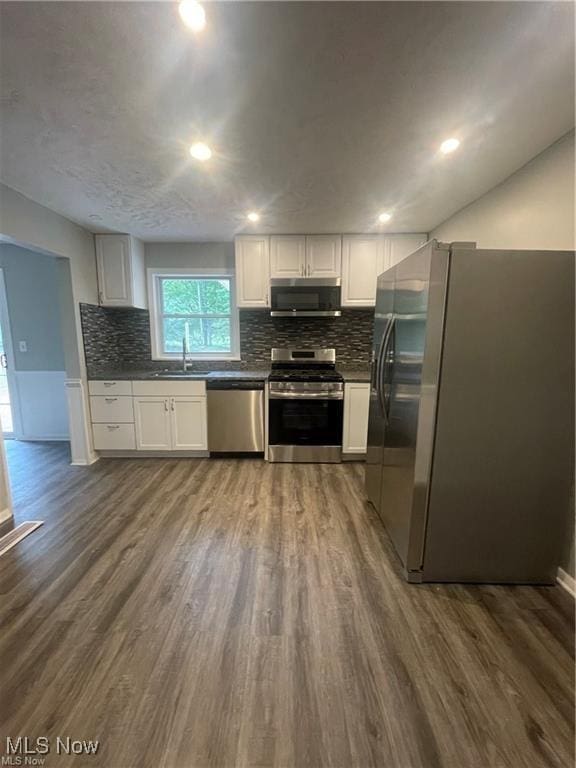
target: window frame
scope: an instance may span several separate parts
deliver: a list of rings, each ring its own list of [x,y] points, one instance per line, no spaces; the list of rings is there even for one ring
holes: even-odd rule
[[[203,361],[218,360],[240,360],[239,313],[236,298],[235,273],[230,269],[207,268],[147,268],[147,281],[150,315],[151,350],[153,360],[182,360],[182,353],[167,353],[163,351],[163,319],[160,289],[162,278],[193,278],[220,279],[225,278],[230,281],[231,302],[230,317],[231,353],[188,352],[187,359]]]

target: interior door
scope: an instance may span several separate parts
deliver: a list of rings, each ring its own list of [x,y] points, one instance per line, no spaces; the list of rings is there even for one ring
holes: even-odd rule
[[[137,450],[162,451],[171,451],[171,429],[169,403],[169,398],[160,396],[142,396],[134,398],[134,411]]]
[[[188,397],[180,396],[170,398],[170,406],[172,445],[173,450],[207,450],[206,407],[206,397]]]
[[[382,470],[385,427],[385,416],[382,407],[380,380],[380,371],[389,328],[393,315],[394,293],[394,270],[389,270],[378,277],[374,323],[373,346],[371,361],[371,374],[369,404],[369,414],[365,472],[365,487],[368,498],[377,510],[380,510],[381,496]]]
[[[433,443],[440,357],[446,290],[448,252],[430,245],[407,257],[395,267],[394,316],[380,369],[380,387],[385,425],[380,512],[382,519],[402,561],[408,570],[418,570],[422,562],[422,550]]]

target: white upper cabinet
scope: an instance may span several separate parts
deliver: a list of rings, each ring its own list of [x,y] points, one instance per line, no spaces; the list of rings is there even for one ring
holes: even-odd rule
[[[341,275],[341,262],[342,240],[340,235],[317,235],[306,237],[306,260],[305,271],[307,277],[328,278],[339,278]]]
[[[347,235],[343,237],[342,252],[342,307],[361,307],[374,306],[376,293],[378,275],[396,264],[426,242],[427,238],[425,234],[402,234],[398,235]]]
[[[375,302],[377,277],[385,268],[385,245],[384,238],[379,235],[344,235],[342,245],[342,307],[356,307],[373,306]]]
[[[130,307],[147,308],[146,277],[145,273],[144,248],[141,242],[129,235],[104,234],[95,236],[99,294],[99,302],[102,306],[117,307]]]
[[[241,307],[269,307],[269,288],[270,274],[269,251],[269,238],[265,236],[250,236],[238,236],[235,240],[235,257],[236,271],[237,305]]]
[[[389,268],[393,266],[416,250],[428,240],[426,234],[400,234],[386,237],[386,263],[385,268]]]
[[[270,236],[270,254],[271,278],[339,278],[341,274],[341,235],[314,235],[310,236],[288,235]]]
[[[305,277],[306,252],[306,237],[302,236],[271,236],[270,241],[270,276],[273,278],[282,278]]]

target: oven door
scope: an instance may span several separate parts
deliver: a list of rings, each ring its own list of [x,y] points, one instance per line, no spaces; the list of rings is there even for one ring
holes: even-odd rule
[[[271,281],[271,315],[278,317],[318,316],[323,317],[341,315],[341,293],[340,280],[336,278],[319,280],[303,279],[275,279]]]
[[[342,433],[343,427],[343,404],[342,393],[324,394],[315,397],[309,393],[300,395],[270,394],[269,399],[269,461],[336,462],[341,460]]]

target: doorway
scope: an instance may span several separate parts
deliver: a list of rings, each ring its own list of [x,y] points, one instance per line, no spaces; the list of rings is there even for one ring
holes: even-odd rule
[[[4,438],[10,439],[15,437],[15,420],[14,415],[17,411],[17,395],[13,380],[14,362],[12,343],[4,274],[4,270],[0,267],[0,420]]]

